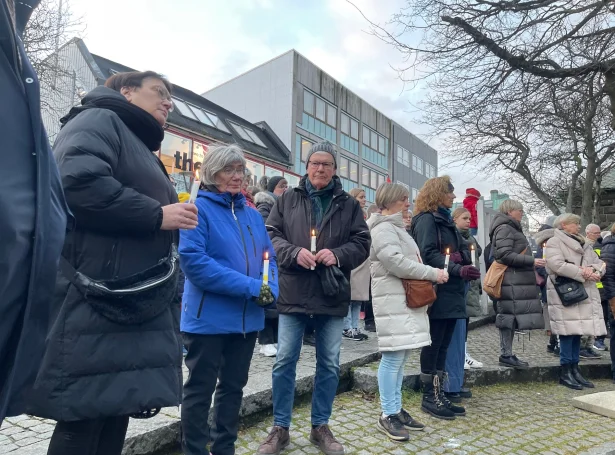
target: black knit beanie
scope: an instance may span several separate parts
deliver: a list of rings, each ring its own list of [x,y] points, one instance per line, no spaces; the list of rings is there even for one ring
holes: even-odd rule
[[[279,176],[274,176],[269,179],[267,186],[267,191],[273,193],[276,187],[279,183],[280,181],[284,179],[283,177]]]

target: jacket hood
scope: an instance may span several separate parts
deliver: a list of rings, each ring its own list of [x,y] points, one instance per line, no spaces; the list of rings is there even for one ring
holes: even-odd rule
[[[583,251],[584,248],[594,248],[586,242],[582,244],[578,241],[576,237],[580,239],[584,238],[582,236],[578,236],[572,237],[560,229],[555,229],[554,236],[560,239],[561,241],[572,249],[579,252]]]
[[[383,215],[379,213],[375,213],[371,215],[367,222],[370,231],[375,227],[380,224],[385,223],[390,223],[400,228],[405,229],[405,226],[403,220],[403,216],[401,212],[391,215]]]
[[[206,190],[199,190],[198,197],[203,197],[211,200],[219,204],[230,208],[232,202],[234,202],[234,206],[239,208],[244,206],[246,202],[246,197],[240,192],[234,196],[228,192],[222,193],[218,193]]]
[[[254,200],[255,204],[268,204],[272,206],[274,205],[275,201],[275,199],[273,195],[267,191],[260,191],[255,195]]]
[[[605,238],[603,238],[601,245],[602,246],[608,245],[615,244],[615,237],[612,235],[610,235]]]
[[[466,197],[471,197],[480,198],[481,196],[481,194],[478,190],[474,188],[468,188],[466,191]]]
[[[494,218],[491,225],[489,235],[491,237],[496,229],[501,226],[507,224],[519,231],[522,231],[520,223],[509,216],[505,214],[501,213],[497,213]]]
[[[542,245],[547,241],[554,236],[555,230],[554,228],[549,228],[551,229],[546,229],[537,233],[533,236],[538,245]]]

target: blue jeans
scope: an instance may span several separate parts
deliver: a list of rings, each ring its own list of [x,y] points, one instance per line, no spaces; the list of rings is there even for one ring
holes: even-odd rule
[[[305,327],[308,322],[312,322],[315,330],[316,346],[316,369],[312,399],[311,421],[312,425],[319,425],[328,424],[339,381],[340,363],[340,349],[342,340],[343,318],[317,315],[312,317],[302,314],[280,314],[278,330],[278,352],[272,375],[274,426],[290,427],[292,416],[293,401],[295,393],[296,367],[300,355]]]
[[[445,370],[448,374],[448,380],[442,385],[445,392],[457,393],[461,390],[464,380],[465,350],[466,324],[466,319],[457,319],[452,339],[447,351]]]
[[[560,365],[570,364],[574,364],[579,363],[579,358],[581,339],[581,335],[567,335],[569,336],[559,335],[560,349]]]
[[[404,367],[410,355],[411,350],[402,350],[400,351],[390,351],[382,352],[382,357],[378,371],[378,381],[382,412],[387,416],[398,414],[402,408],[402,386],[404,374]]]
[[[347,316],[344,319],[344,330],[358,329],[359,325],[360,314],[361,308],[363,302],[359,301],[351,301],[349,307]]]

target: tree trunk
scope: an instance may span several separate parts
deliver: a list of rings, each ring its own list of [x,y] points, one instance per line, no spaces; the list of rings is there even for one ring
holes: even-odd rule
[[[586,173],[582,194],[581,217],[581,225],[583,226],[592,223],[592,212],[594,201],[594,185],[596,178],[596,164],[594,156],[587,160]]]
[[[600,225],[600,216],[599,211],[601,199],[601,192],[602,174],[601,172],[597,172],[595,184],[595,191],[594,195],[593,208],[592,219],[594,223]]]
[[[576,171],[572,176],[572,180],[571,185],[568,191],[567,199],[566,204],[566,212],[568,213],[572,213],[573,211],[573,206],[575,193],[577,189],[577,186],[579,175]]]

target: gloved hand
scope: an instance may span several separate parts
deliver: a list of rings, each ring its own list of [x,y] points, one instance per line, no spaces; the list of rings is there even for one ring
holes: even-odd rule
[[[467,281],[470,281],[475,280],[480,278],[481,274],[480,275],[480,270],[475,267],[471,265],[466,265],[461,267],[460,274],[461,278]]]
[[[270,288],[268,284],[262,284],[260,294],[257,300],[257,304],[264,307],[269,305],[274,302],[274,298]]]
[[[450,261],[457,264],[461,264],[463,263],[463,259],[460,252],[455,252],[450,254]]]

